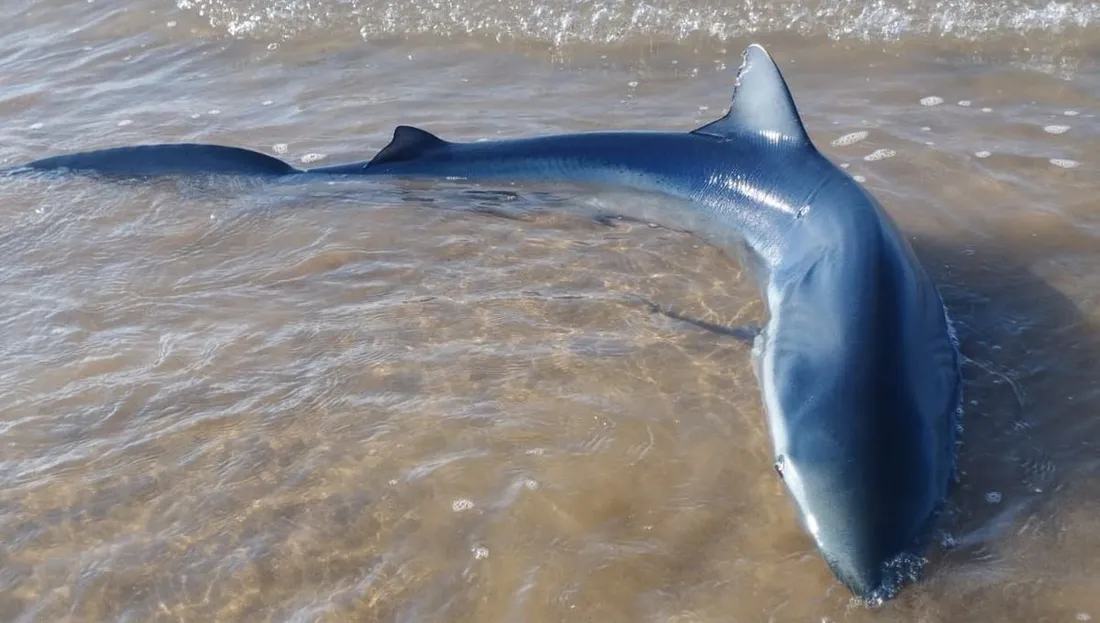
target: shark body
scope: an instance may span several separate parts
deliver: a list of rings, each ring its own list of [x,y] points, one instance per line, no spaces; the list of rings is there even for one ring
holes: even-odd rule
[[[753,357],[772,440],[776,470],[789,493],[801,523],[835,576],[858,597],[880,601],[893,597],[905,582],[919,576],[924,551],[946,497],[954,468],[956,420],[962,396],[958,348],[941,297],[891,218],[867,191],[817,150],[807,133],[781,72],[763,48],[754,44],[746,50],[728,114],[692,132],[599,132],[468,143],[449,142],[414,126],[398,126],[391,142],[370,161],[300,170],[269,156],[233,147],[190,144],[137,146],[58,156],[29,163],[22,170],[64,169],[111,175],[222,173],[272,176],[341,176],[524,181],[586,181],[658,192],[687,201],[655,217],[657,221],[745,245],[770,316],[754,345]]]

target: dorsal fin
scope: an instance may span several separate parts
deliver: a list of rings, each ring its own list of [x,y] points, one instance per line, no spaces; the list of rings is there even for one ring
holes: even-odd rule
[[[413,160],[444,146],[449,143],[431,133],[412,126],[401,125],[396,127],[390,143],[380,150],[370,162],[370,164],[379,164]]]
[[[745,51],[735,84],[730,110],[722,118],[696,129],[691,133],[727,138],[737,134],[749,133],[763,135],[775,142],[788,142],[811,143],[786,83],[779,69],[764,48],[757,44],[752,44]]]

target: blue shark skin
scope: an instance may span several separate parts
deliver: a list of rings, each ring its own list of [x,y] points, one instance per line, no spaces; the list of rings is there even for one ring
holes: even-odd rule
[[[687,201],[646,218],[712,237],[729,252],[740,255],[746,247],[769,313],[768,323],[753,345],[753,359],[773,445],[775,468],[791,497],[802,524],[836,577],[857,596],[875,604],[894,596],[906,581],[919,577],[923,553],[948,492],[954,468],[956,419],[962,397],[958,348],[940,295],[890,217],[867,191],[817,150],[806,132],[782,74],[764,49],[754,44],[746,49],[730,109],[724,117],[691,132],[601,132],[470,143],[449,142],[411,126],[398,126],[391,142],[370,161],[301,171],[263,154],[243,155],[221,146],[152,146],[61,156],[26,164],[25,169],[70,169],[124,176],[140,160],[135,175],[156,174],[159,148],[170,172],[248,173],[280,177],[344,176],[523,181],[582,181],[654,191]]]

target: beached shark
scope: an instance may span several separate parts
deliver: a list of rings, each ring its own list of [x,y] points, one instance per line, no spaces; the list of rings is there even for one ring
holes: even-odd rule
[[[940,295],[895,224],[867,190],[815,149],[779,69],[763,48],[754,44],[746,49],[728,114],[691,132],[596,132],[470,143],[449,142],[417,127],[397,126],[391,142],[369,161],[301,171],[274,157],[235,147],[191,144],[134,146],[47,158],[19,167],[23,171],[61,169],[122,176],[204,173],[263,175],[280,178],[333,175],[485,181],[582,181],[653,191],[681,199],[650,219],[711,236],[741,258],[745,247],[767,306],[769,320],[753,346],[753,357],[774,450],[774,467],[792,498],[802,525],[837,578],[858,597],[880,603],[920,574],[926,547],[952,482],[961,387],[958,346]]]

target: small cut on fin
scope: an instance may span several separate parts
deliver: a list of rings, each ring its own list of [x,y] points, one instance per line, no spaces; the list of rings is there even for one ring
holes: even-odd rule
[[[381,164],[414,160],[447,145],[448,143],[431,133],[413,126],[396,126],[391,142],[376,154],[369,164]]]
[[[774,142],[810,143],[809,137],[803,125],[788,87],[778,67],[763,47],[753,43],[745,50],[735,85],[731,106],[726,115],[693,131],[691,133],[724,138],[747,134],[761,135]]]

